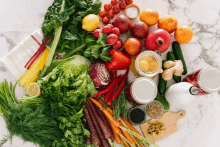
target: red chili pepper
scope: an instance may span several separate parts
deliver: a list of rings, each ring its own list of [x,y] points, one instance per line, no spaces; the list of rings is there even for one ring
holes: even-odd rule
[[[123,76],[121,76],[120,79],[117,80],[114,84],[113,86],[112,84],[112,87],[104,97],[104,101],[108,102],[109,101],[111,96],[115,90],[118,85],[121,80],[122,82]]]
[[[127,69],[130,65],[131,64],[131,60],[127,55],[120,51],[119,50],[111,49],[109,52],[109,53],[112,57],[112,60],[111,61],[106,63],[107,64],[107,68],[110,70],[122,70]]]
[[[115,84],[121,76],[119,76],[111,82],[107,87],[108,88],[106,88],[102,90],[97,92],[94,96],[95,98],[106,93],[111,89],[116,86],[114,86]]]
[[[113,70],[113,81],[117,76],[117,70]]]
[[[129,67],[126,71],[125,75],[123,76],[122,80],[114,94],[112,95],[111,100],[110,100],[106,103],[109,105],[111,105],[113,101],[117,101],[116,100],[121,93],[126,83],[129,71]]]

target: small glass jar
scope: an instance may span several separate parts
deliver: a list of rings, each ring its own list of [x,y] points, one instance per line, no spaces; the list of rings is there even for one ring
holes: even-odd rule
[[[190,83],[196,87],[194,87],[190,88],[190,90],[191,94],[196,95],[206,95],[220,90],[220,71],[217,69],[213,67],[208,67],[201,69],[186,76],[183,80],[183,82],[187,82]]]
[[[157,86],[155,82],[151,79],[146,77],[141,77],[136,79],[126,87],[126,92],[128,96],[129,101],[134,105],[141,105],[146,104],[154,100],[157,94]]]
[[[146,105],[146,112],[148,116],[154,119],[157,119],[162,117],[164,113],[164,108],[162,103],[156,100],[155,100],[151,102]],[[157,117],[153,117],[150,113],[148,109],[149,105],[153,103],[155,103],[159,104],[161,111],[161,115],[160,115]],[[155,110],[160,110],[158,108]]]
[[[152,78],[156,76],[156,75],[162,71],[162,61],[160,56],[157,52],[153,51],[145,51],[141,53],[137,56],[137,57],[135,61],[135,66],[136,70],[140,75],[145,77]],[[147,58],[151,58],[152,63],[150,63],[147,59]],[[146,71],[144,70],[148,70],[146,69],[150,69],[152,70]],[[152,65],[154,63],[157,65]],[[155,67],[152,69],[151,68],[151,67]],[[142,61],[144,62],[141,62]]]
[[[146,112],[144,107],[134,106],[136,107],[132,107],[129,111],[127,117],[130,122],[134,125],[140,125],[145,122],[146,118]],[[137,119],[135,120],[139,122],[136,122],[133,120]],[[136,111],[136,112],[133,111],[137,110]],[[140,114],[141,113],[143,114]]]

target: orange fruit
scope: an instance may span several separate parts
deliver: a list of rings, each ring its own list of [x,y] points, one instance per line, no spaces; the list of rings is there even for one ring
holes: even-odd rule
[[[147,25],[152,26],[156,24],[159,20],[159,16],[158,12],[152,9],[146,9],[142,11],[141,11],[139,16],[140,20],[146,23]]]
[[[173,16],[169,16],[171,17],[161,17],[158,23],[158,28],[165,29],[167,32],[172,33],[177,29],[178,23],[175,17]]]
[[[188,43],[193,37],[193,31],[191,27],[187,26],[181,26],[177,27],[177,28],[174,35],[177,42],[180,43]]]
[[[139,54],[141,52],[142,48],[142,44],[140,40],[136,38],[131,38],[127,39],[124,43],[124,50],[127,54],[131,56],[135,56]]]

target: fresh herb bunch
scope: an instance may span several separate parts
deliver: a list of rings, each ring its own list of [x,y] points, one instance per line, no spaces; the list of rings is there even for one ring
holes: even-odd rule
[[[121,93],[115,102],[116,103],[113,103],[114,108],[113,110],[114,118],[118,120],[119,118],[120,115],[122,118],[126,118],[128,112],[127,107],[127,101],[128,103],[126,96],[125,87],[127,87],[128,83],[129,82],[127,82]]]
[[[58,140],[64,136],[62,131],[59,127],[58,123],[57,122],[54,118],[54,116],[49,113],[48,108],[43,105],[38,105],[36,108],[36,105],[27,105],[20,104],[15,96],[15,86],[17,86],[10,83],[10,87],[5,79],[5,81],[4,82],[0,84],[0,110],[1,114],[6,122],[9,133],[10,134],[7,136],[1,141],[0,146],[1,146],[10,139],[12,142],[12,137],[16,135],[23,139],[23,140],[28,142],[32,142],[39,145],[39,146],[44,147],[51,146],[54,140]]]

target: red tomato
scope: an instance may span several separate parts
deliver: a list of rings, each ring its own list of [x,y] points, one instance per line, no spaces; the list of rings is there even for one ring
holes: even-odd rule
[[[102,19],[103,18],[107,15],[106,11],[101,10],[99,11],[99,15]]]
[[[111,4],[114,5],[115,5],[120,1],[118,0],[111,0]]]
[[[125,3],[128,5],[133,3],[133,0],[125,0]]]
[[[120,9],[123,10],[125,9],[127,5],[126,4],[124,1],[121,1],[119,4]]]
[[[109,10],[112,9],[112,5],[109,3],[107,4],[105,4],[104,7],[105,10]]]
[[[114,14],[118,14],[120,11],[120,10],[119,6],[114,6],[113,8]]]
[[[102,21],[104,24],[108,24],[110,20],[108,17],[104,17],[102,20]]]
[[[110,11],[109,11],[107,15],[108,15],[108,17],[112,18],[110,19],[114,18],[114,14],[112,10]]]

